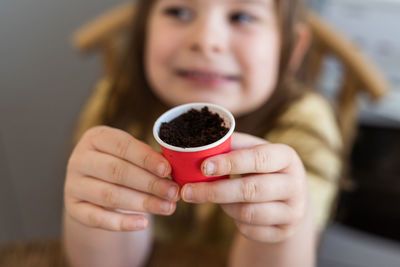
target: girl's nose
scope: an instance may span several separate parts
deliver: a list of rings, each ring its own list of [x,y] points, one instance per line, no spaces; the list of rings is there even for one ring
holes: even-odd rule
[[[222,53],[226,50],[228,43],[227,37],[228,31],[223,22],[217,19],[199,19],[192,28],[190,35],[189,47],[191,51],[197,53],[201,53],[205,55],[218,54]]]

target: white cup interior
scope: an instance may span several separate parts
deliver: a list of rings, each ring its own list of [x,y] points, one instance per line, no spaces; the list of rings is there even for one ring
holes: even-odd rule
[[[162,146],[175,151],[189,152],[193,152],[205,150],[219,145],[229,138],[232,134],[234,130],[235,126],[235,121],[233,116],[230,111],[218,105],[207,103],[190,103],[175,107],[166,112],[159,117],[156,121],[153,128],[153,135],[157,142]],[[164,142],[158,135],[161,124],[165,122],[169,122],[184,113],[191,109],[200,110],[207,105],[210,112],[218,114],[224,121],[225,125],[229,130],[227,134],[222,138],[214,143],[203,146],[197,147],[184,148],[171,145]]]

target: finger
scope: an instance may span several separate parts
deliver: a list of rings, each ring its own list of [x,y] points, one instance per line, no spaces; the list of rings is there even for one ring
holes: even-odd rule
[[[139,212],[146,212],[154,214],[169,215],[175,211],[176,205],[174,202],[170,202],[148,194],[111,184],[109,184],[97,179],[88,177],[82,177],[75,187],[68,192],[72,197],[104,207],[112,209],[116,209]],[[86,189],[90,187],[90,191]]]
[[[136,139],[129,134],[121,130],[105,126],[99,126],[91,129],[85,134],[84,139],[87,140],[89,147],[98,151],[112,155],[128,161],[151,172],[152,173],[161,177],[167,177],[171,172],[171,167],[167,160],[162,155],[162,154],[154,150],[148,145]]]
[[[182,199],[187,202],[198,203],[204,203],[209,202],[222,204],[227,203],[263,202],[278,201],[284,201],[291,197],[295,186],[290,180],[286,174],[269,174],[265,175],[254,175],[236,179],[224,179],[213,182],[209,182],[186,184],[182,189]]]
[[[238,221],[242,223],[253,225],[264,226],[271,226],[278,225],[287,224],[291,223],[294,219],[294,215],[291,207],[287,204],[283,202],[268,202],[264,203],[252,203],[226,204],[220,205],[226,214]]]
[[[247,149],[238,150],[208,158],[202,164],[201,169],[205,176],[219,176],[233,174],[260,173],[268,173],[284,171],[290,164],[294,156],[294,151],[288,146],[280,144],[263,144],[265,145],[260,145]]]
[[[249,134],[237,132],[232,133],[231,144],[231,150],[236,150],[253,147],[254,146],[268,143],[266,140],[258,137],[253,136]]]
[[[128,215],[104,209],[104,208],[97,206],[87,202],[79,202],[75,203],[73,208],[69,209],[69,214],[75,219],[81,223],[86,225],[90,227],[99,228],[112,231],[134,231],[146,229],[149,223],[147,217],[143,215],[139,214],[130,214]]]
[[[256,226],[238,222],[235,222],[238,228],[239,232],[248,238],[259,242],[268,243],[276,243],[281,242],[287,239],[294,234],[294,227],[286,225],[272,226]]]
[[[96,177],[108,182],[127,187],[147,193],[172,201],[179,201],[179,186],[174,182],[168,179],[164,179],[157,176],[122,159],[106,154],[93,151],[89,151],[80,161],[79,166],[81,173],[86,176]]]

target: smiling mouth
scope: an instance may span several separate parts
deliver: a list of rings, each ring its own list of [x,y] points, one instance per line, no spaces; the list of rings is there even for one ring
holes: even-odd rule
[[[234,82],[239,80],[239,77],[235,75],[226,75],[214,72],[197,71],[187,70],[177,70],[177,75],[183,78],[196,82],[213,83],[230,82]]]

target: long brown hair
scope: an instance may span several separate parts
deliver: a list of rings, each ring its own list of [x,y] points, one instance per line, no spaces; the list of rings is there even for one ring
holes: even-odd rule
[[[111,78],[112,88],[108,97],[108,101],[102,117],[102,123],[108,125],[122,129],[126,129],[132,125],[140,126],[141,128],[138,138],[143,139],[150,129],[156,117],[168,108],[154,95],[146,78],[144,63],[146,32],[146,27],[151,10],[155,0],[137,0],[136,5],[136,13],[132,22],[132,28],[131,39],[119,67]],[[268,101],[255,111],[237,118],[237,130],[259,136],[263,135],[273,128],[277,118],[284,112],[289,105],[304,93],[307,87],[301,86],[293,73],[289,69],[289,62],[295,42],[295,24],[301,20],[304,13],[303,5],[301,0],[276,0],[282,46],[281,50],[278,81],[276,88]]]

